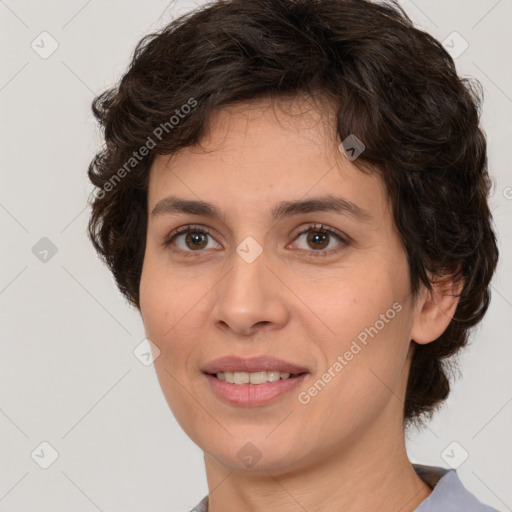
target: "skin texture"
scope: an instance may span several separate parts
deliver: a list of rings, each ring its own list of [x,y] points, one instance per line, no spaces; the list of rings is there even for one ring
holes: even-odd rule
[[[147,336],[161,351],[154,364],[165,398],[183,430],[203,450],[210,493],[210,512],[232,510],[305,511],[413,511],[432,491],[413,471],[406,453],[403,426],[403,403],[414,342],[427,343],[437,338],[448,325],[457,303],[445,281],[442,295],[421,290],[415,301],[410,292],[407,258],[394,225],[382,178],[362,172],[339,151],[332,113],[307,99],[294,98],[273,104],[262,100],[223,108],[215,113],[200,147],[186,148],[175,155],[157,157],[151,170],[148,197],[149,218],[145,256],[140,289],[140,309]],[[270,355],[307,367],[310,373],[298,390],[263,407],[239,407],[222,402],[210,388],[201,369],[210,360],[233,354],[243,356]],[[269,211],[279,201],[305,199],[329,194],[343,197],[367,211],[373,219],[367,222],[345,214],[326,212],[304,213],[275,222]],[[397,302],[402,308],[307,405],[299,402],[296,394],[309,388],[346,352],[360,333],[375,324]],[[170,195],[186,199],[201,199],[215,204],[224,213],[220,219],[188,214],[150,215],[157,202]],[[207,228],[210,233],[200,251],[182,234],[165,248],[165,239],[177,228],[186,225]],[[320,223],[351,238],[349,244],[331,234],[319,249],[298,232]],[[248,235],[254,238],[264,251],[253,263],[247,263],[235,250]],[[262,457],[249,469],[237,454],[250,441]],[[331,252],[323,257],[313,254],[323,249]]]

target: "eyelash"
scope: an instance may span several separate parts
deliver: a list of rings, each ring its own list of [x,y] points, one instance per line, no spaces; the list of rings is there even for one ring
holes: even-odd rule
[[[349,237],[334,229],[321,224],[313,224],[299,232],[294,236],[293,241],[294,241],[304,234],[310,231],[323,232],[339,238],[341,243],[339,249],[321,250],[320,251],[299,249],[301,251],[307,253],[309,257],[316,257],[334,255],[336,254],[352,243]],[[170,248],[173,241],[181,234],[186,234],[191,232],[205,234],[213,238],[209,230],[205,227],[193,225],[187,225],[176,229],[167,237],[163,243],[164,248]],[[195,256],[199,253],[205,251],[184,251],[180,249],[169,249],[173,252],[178,252],[186,257]]]

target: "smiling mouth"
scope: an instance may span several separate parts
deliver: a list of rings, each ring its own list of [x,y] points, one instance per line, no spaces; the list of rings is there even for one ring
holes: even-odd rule
[[[259,385],[281,380],[289,380],[305,374],[306,372],[295,374],[285,372],[281,372],[276,370],[276,371],[239,372],[218,372],[210,375],[218,379],[229,383],[238,385],[251,384]]]

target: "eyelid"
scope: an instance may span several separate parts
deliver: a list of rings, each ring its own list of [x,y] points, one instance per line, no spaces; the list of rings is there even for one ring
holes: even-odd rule
[[[165,237],[163,244],[165,246],[169,244],[177,235],[195,231],[202,232],[211,236],[211,231],[207,227],[200,225],[188,224],[179,227],[175,229]]]
[[[351,243],[351,238],[347,235],[340,231],[335,228],[326,225],[321,223],[314,223],[304,227],[299,228],[294,236],[293,240],[294,240],[301,235],[309,231],[315,230],[328,232],[330,234],[334,234],[347,243]]]

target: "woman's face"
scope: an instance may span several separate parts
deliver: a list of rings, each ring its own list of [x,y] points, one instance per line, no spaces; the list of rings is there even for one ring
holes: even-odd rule
[[[181,427],[199,447],[225,467],[239,471],[269,471],[274,474],[316,462],[353,447],[361,439],[382,439],[392,430],[400,429],[410,355],[411,334],[418,312],[411,298],[407,258],[394,225],[382,179],[365,174],[340,152],[335,139],[334,122],[311,107],[307,116],[300,116],[297,101],[286,104],[293,117],[260,101],[221,110],[212,117],[209,134],[202,140],[202,147],[187,148],[172,157],[157,156],[151,171],[148,196],[149,214],[146,250],[140,289],[140,306],[147,337],[161,350],[154,364],[165,398]],[[302,376],[261,384],[236,384],[208,374],[219,370],[211,362],[229,356],[245,359],[269,355],[282,361],[245,366],[244,361],[232,362],[220,369],[240,371],[223,377],[244,382],[244,368],[253,370],[252,380],[275,378],[287,363]],[[199,207],[183,208],[185,201],[210,203],[219,213],[218,217]],[[338,208],[316,206],[311,199],[323,200],[339,198]],[[173,235],[175,229],[190,226],[190,232]],[[301,207],[285,208],[296,202],[307,202]]]

